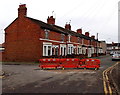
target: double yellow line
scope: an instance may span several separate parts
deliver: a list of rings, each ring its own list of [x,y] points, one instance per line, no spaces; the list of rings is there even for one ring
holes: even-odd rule
[[[117,63],[103,71],[103,79],[104,91],[105,95],[109,95],[107,94],[112,95],[112,90],[110,84],[109,77],[108,76],[108,72],[114,68],[118,63],[117,61]]]

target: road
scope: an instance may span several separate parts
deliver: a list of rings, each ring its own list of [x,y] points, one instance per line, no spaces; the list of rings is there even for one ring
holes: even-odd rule
[[[56,70],[42,70],[37,66],[39,65],[3,65],[2,67],[6,74],[6,75],[2,80],[2,87],[3,93],[84,93],[95,93],[93,94],[97,93],[101,94],[104,93],[103,77],[102,74],[104,70],[113,65],[117,62],[115,61],[111,61],[111,57],[109,56],[101,56],[103,57],[98,57],[101,61],[101,65],[100,69],[95,71],[95,70],[74,69]]]

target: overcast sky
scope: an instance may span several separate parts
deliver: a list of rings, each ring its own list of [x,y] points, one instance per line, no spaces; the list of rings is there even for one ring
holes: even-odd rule
[[[30,17],[46,22],[47,21],[47,17],[52,15],[52,11],[54,11],[53,15],[56,19],[56,25],[58,25],[62,27],[64,27],[66,22],[69,22],[71,19],[71,27],[73,31],[75,31],[79,28],[82,28],[83,30],[83,34],[86,32],[90,32],[90,36],[93,35],[97,36],[96,35],[98,32],[98,36],[99,40],[104,40],[107,42],[118,42],[118,1],[120,0],[1,0],[0,3],[0,13],[1,11],[0,20],[0,43],[3,43],[4,41],[4,29],[18,16],[18,12],[17,10],[20,4],[26,4],[27,8],[27,16]]]

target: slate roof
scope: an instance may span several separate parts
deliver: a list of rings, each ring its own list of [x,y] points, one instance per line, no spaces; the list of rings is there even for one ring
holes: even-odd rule
[[[116,43],[112,44],[107,44],[107,47],[117,46],[120,47],[120,43]]]
[[[74,36],[84,38],[88,40],[92,40],[97,41],[97,40],[90,37],[88,37],[82,34],[80,34],[76,32],[69,30],[66,29],[62,27],[55,25],[48,24],[42,21],[28,17],[26,17],[37,24],[39,24],[41,28],[46,29],[57,32],[62,33],[66,35],[70,35],[69,34]]]

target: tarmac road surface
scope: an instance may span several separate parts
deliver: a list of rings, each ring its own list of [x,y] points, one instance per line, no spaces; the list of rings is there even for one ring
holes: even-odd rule
[[[100,69],[95,71],[95,70],[74,69],[56,70],[42,70],[37,66],[39,65],[3,65],[3,71],[5,71],[5,75],[6,75],[2,80],[2,89],[3,93],[97,93],[101,94],[104,93],[104,89],[102,72],[109,67],[115,64],[116,62],[117,61],[112,61],[110,56],[104,56],[102,57],[98,57],[101,61],[101,65]]]

